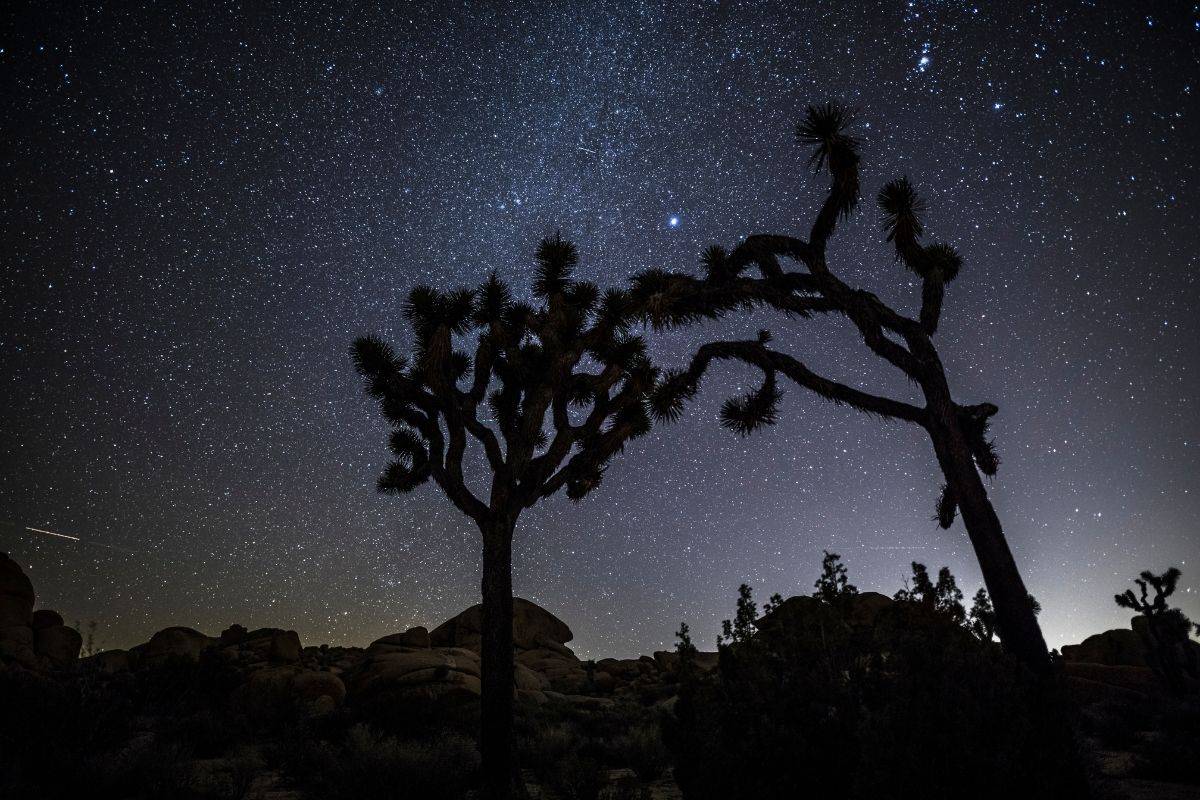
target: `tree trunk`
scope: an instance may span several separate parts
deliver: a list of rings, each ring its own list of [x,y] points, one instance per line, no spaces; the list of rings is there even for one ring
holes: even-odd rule
[[[511,569],[511,548],[514,523],[507,520],[494,520],[483,531],[481,679],[482,684],[480,745],[482,761],[483,796],[489,800],[509,800],[512,796],[515,775],[513,717],[514,697],[513,607]]]
[[[997,628],[1004,648],[1038,674],[1046,674],[1050,665],[1046,644],[1026,589],[972,456],[943,378],[924,386],[930,414],[928,428],[939,464],[956,500],[994,607]]]

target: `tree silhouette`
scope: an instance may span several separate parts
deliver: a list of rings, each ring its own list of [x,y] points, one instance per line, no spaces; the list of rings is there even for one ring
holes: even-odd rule
[[[968,613],[968,627],[974,635],[982,641],[991,642],[995,634],[995,612],[985,588],[981,587],[973,597],[972,605]]]
[[[946,372],[934,343],[946,287],[959,273],[963,260],[949,244],[922,244],[924,205],[907,177],[889,182],[878,194],[887,239],[899,260],[921,282],[920,309],[915,319],[892,309],[870,292],[847,285],[827,264],[826,247],[839,222],[850,218],[859,200],[859,143],[849,132],[853,115],[834,104],[809,108],[797,131],[800,142],[814,148],[810,162],[818,173],[827,169],[831,184],[806,240],[790,235],[751,235],[730,252],[714,245],[703,254],[703,277],[652,270],[637,276],[634,293],[645,303],[647,319],[657,327],[691,323],[762,305],[802,319],[832,313],[848,319],[869,350],[921,389],[924,406],[848,386],[815,373],[797,356],[772,347],[768,331],[748,341],[714,341],[699,347],[686,370],[668,373],[654,398],[655,413],[666,420],[677,418],[686,402],[697,393],[701,379],[713,361],[735,360],[762,370],[762,385],[747,395],[726,400],[721,412],[722,424],[744,435],[777,420],[780,375],[824,398],[885,419],[900,420],[921,426],[928,434],[945,481],[937,505],[937,520],[947,529],[960,511],[996,609],[998,627],[1005,647],[1039,673],[1050,666],[1044,638],[1026,600],[1027,592],[981,477],[995,475],[1000,460],[988,435],[989,419],[999,411],[991,402],[963,406],[954,400]],[[785,270],[783,259],[797,263],[801,270]]]
[[[1173,566],[1158,576],[1147,569],[1134,582],[1139,591],[1136,595],[1131,588],[1113,597],[1117,605],[1138,612],[1144,621],[1143,639],[1150,650],[1151,661],[1172,689],[1181,692],[1184,688],[1183,674],[1195,679],[1200,678],[1200,668],[1194,651],[1187,646],[1193,625],[1183,611],[1169,606],[1168,599],[1175,591],[1182,572]],[[1154,590],[1153,598],[1148,597],[1150,588]],[[1133,629],[1138,630],[1141,626],[1135,624]]]
[[[1133,589],[1126,589],[1123,593],[1113,596],[1117,605],[1135,611],[1144,616],[1150,617],[1165,614],[1168,610],[1167,598],[1174,593],[1182,573],[1178,568],[1172,567],[1160,575],[1156,575],[1147,570],[1140,573],[1140,578],[1133,580],[1139,589],[1139,594],[1135,595]],[[1150,587],[1154,589],[1155,594],[1152,600],[1147,597]]]
[[[964,624],[967,615],[962,604],[963,595],[948,567],[944,566],[940,568],[936,584],[930,579],[927,568],[923,563],[911,562],[913,576],[911,585],[897,592],[895,596],[896,601],[920,603],[927,606],[933,610],[945,615],[958,624]]]
[[[823,550],[822,573],[814,584],[815,591],[812,595],[829,603],[835,603],[858,593],[857,587],[849,582],[847,568],[842,562],[839,554]]]
[[[718,647],[751,641],[756,631],[755,621],[758,617],[757,605],[753,599],[751,586],[742,583],[739,587],[735,618],[731,620],[722,620],[722,631],[718,638]]]
[[[628,442],[651,429],[647,401],[658,375],[647,358],[643,339],[628,332],[634,318],[628,293],[614,290],[602,295],[594,284],[571,278],[579,258],[574,245],[557,237],[540,242],[533,292],[538,305],[514,301],[507,286],[493,274],[479,289],[443,293],[428,287],[413,288],[403,312],[415,334],[411,364],[378,337],[362,337],[353,344],[353,358],[371,396],[379,399],[384,417],[395,427],[389,441],[396,458],[377,482],[382,492],[406,493],[432,479],[441,491],[480,528],[483,544],[482,605],[482,770],[488,798],[509,798],[514,767],[512,738],[513,680],[511,548],[519,513],[562,489],[574,501],[598,487],[608,463]],[[473,441],[491,473],[487,497],[476,496],[464,472],[464,456]],[[474,354],[455,349],[456,343],[473,337]]]

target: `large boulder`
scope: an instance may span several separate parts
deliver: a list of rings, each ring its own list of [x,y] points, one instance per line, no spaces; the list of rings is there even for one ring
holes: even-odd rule
[[[118,649],[102,651],[85,658],[81,662],[85,669],[93,670],[102,674],[110,675],[130,670],[131,664],[128,651]]]
[[[346,696],[346,687],[342,680],[332,672],[312,670],[293,664],[271,664],[261,663],[249,669],[245,682],[239,689],[239,700],[252,718],[265,722],[279,712],[281,702],[289,699],[298,701],[308,714],[323,715],[333,710],[343,702]]]
[[[0,629],[31,625],[35,594],[31,583],[18,564],[4,553],[0,553]]]
[[[516,655],[517,664],[543,677],[552,690],[565,694],[575,694],[585,690],[589,683],[587,673],[581,661],[563,646],[558,648],[537,648],[519,651]]]
[[[345,684],[337,675],[327,671],[310,671],[306,670],[295,675],[292,681],[292,688],[298,698],[310,702],[325,698],[330,698],[334,705],[340,705],[345,699],[347,692]]]
[[[27,625],[16,625],[14,626],[0,627],[0,662],[5,661],[13,662],[29,669],[35,669],[39,666],[34,647],[33,629]]]
[[[373,646],[363,661],[348,677],[347,690],[353,703],[362,704],[384,695],[441,698],[452,696],[458,698],[477,697],[481,692],[479,655],[473,651],[461,648],[417,649],[401,649],[396,645]]]
[[[371,648],[380,650],[398,648],[430,649],[431,645],[431,636],[424,626],[418,626],[399,633],[392,634],[381,638],[372,643]]]
[[[52,668],[65,669],[73,667],[77,662],[82,645],[82,635],[73,628],[60,624],[33,630],[35,653]]]
[[[1131,629],[1115,629],[1087,637],[1081,644],[1063,646],[1060,650],[1065,661],[1117,666],[1144,667],[1148,666],[1144,647],[1141,637]]]
[[[1066,661],[1063,666],[1064,673],[1070,681],[1087,681],[1147,695],[1161,694],[1165,689],[1160,679],[1152,669],[1142,666],[1120,665],[1107,665],[1098,663]]]
[[[679,671],[682,662],[677,651],[655,651],[652,657],[653,661],[657,666],[659,671],[665,675],[675,676]],[[715,652],[706,652],[698,651],[693,653],[692,662],[695,669],[700,672],[707,673],[717,668],[719,661],[719,654]],[[644,673],[645,661],[641,660],[637,661],[643,668]]]
[[[237,643],[226,648],[227,652],[237,655],[239,659],[252,662],[267,662],[275,664],[294,664],[300,662],[302,651],[301,642],[296,631],[271,628],[264,628],[246,633]]]
[[[773,610],[754,621],[755,627],[766,634],[784,630],[800,630],[812,628],[826,628],[836,625],[842,621],[840,615],[828,604],[814,597],[803,595],[788,598],[775,606]]]
[[[146,643],[135,648],[138,668],[157,666],[173,657],[198,660],[201,652],[213,644],[215,640],[193,629],[180,626],[166,628],[158,632]]]
[[[513,598],[513,631],[514,645],[519,649],[529,650],[556,644],[561,645],[572,640],[573,634],[565,623],[538,605],[522,598]],[[460,647],[479,651],[482,628],[482,606],[478,604],[467,609],[436,628],[429,634],[432,645],[436,647]]]
[[[31,620],[31,627],[36,631],[42,629],[65,625],[64,620],[58,612],[48,609],[40,609],[33,612]]]
[[[849,597],[846,615],[846,621],[853,627],[869,627],[874,625],[880,613],[893,606],[896,601],[880,593],[868,591]]]

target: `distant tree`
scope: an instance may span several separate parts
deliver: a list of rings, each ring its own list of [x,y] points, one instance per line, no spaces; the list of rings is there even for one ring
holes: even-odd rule
[[[996,632],[996,621],[995,612],[986,589],[981,587],[973,597],[972,606],[967,615],[966,626],[983,641],[992,641]],[[1026,599],[1035,616],[1040,614],[1042,610],[1040,602],[1030,593]]]
[[[773,593],[764,605],[762,610],[764,615],[769,615],[783,604],[784,599],[780,593]]]
[[[684,680],[690,680],[694,673],[695,658],[698,651],[693,642],[690,635],[690,629],[686,622],[681,622],[680,628],[676,633],[676,651],[680,659],[680,677]]]
[[[377,487],[385,493],[406,493],[432,479],[442,492],[478,526],[483,539],[482,612],[482,772],[488,798],[510,798],[513,772],[513,677],[511,548],[520,512],[564,489],[571,500],[580,500],[599,485],[608,463],[630,441],[651,429],[646,402],[658,375],[646,356],[644,340],[628,331],[635,320],[628,293],[613,290],[602,296],[597,286],[571,277],[579,259],[573,244],[556,237],[540,242],[533,292],[536,306],[514,300],[507,286],[494,275],[477,289],[445,293],[428,287],[413,288],[403,312],[414,332],[411,363],[376,336],[357,339],[352,352],[369,394],[379,400],[384,416],[395,428],[389,441],[397,459],[385,469]],[[464,473],[464,457],[471,443],[480,449],[490,475],[486,497],[476,496]],[[471,339],[473,354],[456,349],[456,344]]]
[[[918,603],[926,606],[959,624],[963,624],[966,619],[966,613],[962,603],[963,595],[948,567],[943,566],[939,571],[936,584],[931,580],[926,566],[917,562],[911,562],[912,584],[896,593],[895,597],[896,601]]]
[[[86,625],[76,620],[75,627],[82,635],[82,644],[80,652],[80,657],[85,658],[95,655],[104,649],[97,638],[98,621],[91,620]]]
[[[849,582],[847,568],[842,562],[840,554],[824,551],[822,563],[822,573],[814,584],[815,590],[813,596],[829,603],[838,602],[858,593],[857,587]]]
[[[981,477],[995,475],[1000,461],[988,434],[988,423],[998,410],[991,402],[964,406],[954,400],[947,374],[934,342],[947,285],[959,274],[963,259],[945,243],[922,244],[924,204],[906,177],[889,182],[878,195],[888,242],[894,246],[895,255],[920,283],[920,310],[914,318],[894,310],[868,291],[851,287],[835,274],[827,262],[827,245],[839,221],[850,217],[859,201],[859,142],[849,133],[853,115],[834,104],[809,108],[797,129],[799,141],[814,148],[811,163],[818,172],[827,168],[831,185],[806,240],[788,235],[752,235],[731,251],[713,246],[703,255],[704,277],[650,270],[637,277],[634,291],[645,301],[648,320],[657,327],[685,324],[763,305],[800,319],[832,313],[849,319],[869,350],[919,388],[925,400],[922,406],[866,391],[820,376],[794,355],[772,346],[769,331],[747,341],[716,341],[700,346],[687,369],[668,374],[655,396],[655,413],[666,420],[678,417],[685,402],[696,395],[703,375],[714,361],[737,360],[761,370],[764,379],[758,389],[726,401],[721,411],[722,424],[743,435],[778,420],[780,375],[828,400],[883,418],[916,424],[928,433],[945,482],[937,504],[936,520],[948,528],[960,511],[996,610],[997,625],[1005,647],[1039,673],[1050,668],[1043,634],[1026,600],[1028,594]],[[801,271],[785,271],[782,258],[799,263]],[[758,278],[748,273],[757,266]]]
[[[723,620],[722,625],[722,632],[718,640],[718,646],[725,646],[749,641],[753,636],[756,630],[754,623],[758,617],[757,606],[752,597],[752,588],[746,584],[740,584],[738,591],[735,618],[731,620]]]
[[[1138,589],[1137,595],[1131,588],[1113,597],[1117,605],[1138,612],[1144,620],[1152,662],[1173,689],[1182,691],[1184,671],[1193,678],[1200,678],[1200,668],[1193,650],[1186,646],[1194,625],[1183,611],[1169,606],[1168,599],[1175,591],[1182,572],[1174,567],[1157,576],[1147,569],[1134,582]],[[1151,598],[1148,593],[1152,588],[1155,595]]]
[[[993,799],[1086,797],[1086,783],[1067,721],[1067,710],[1052,681],[1044,681],[994,647],[974,638],[947,616],[914,603],[894,603],[869,624],[859,617],[853,605],[800,598],[769,624],[723,639],[716,670],[681,681],[672,714],[663,715],[663,740],[673,756],[673,776],[685,800],[792,800],[799,797],[834,797],[855,800],[908,797]],[[753,614],[752,598],[747,587],[740,588],[730,635]]]
[[[995,632],[995,612],[985,588],[981,587],[974,595],[972,605],[968,613],[968,627],[981,641],[989,642],[993,640]]]

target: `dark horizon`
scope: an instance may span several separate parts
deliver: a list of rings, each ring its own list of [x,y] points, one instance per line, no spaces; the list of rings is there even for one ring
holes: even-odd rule
[[[630,8],[589,5],[539,14],[451,10],[391,15],[284,6],[269,14],[40,9],[8,12],[0,53],[6,124],[0,221],[6,256],[0,295],[0,399],[9,414],[0,430],[0,546],[22,564],[40,595],[70,622],[96,619],[104,647],[129,647],[170,624],[216,633],[230,624],[295,628],[305,643],[365,643],[415,624],[435,625],[478,600],[478,533],[434,488],[398,499],[373,492],[386,452],[382,426],[351,367],[349,343],[367,331],[406,341],[399,308],[412,283],[472,287],[492,269],[527,292],[538,239],[559,229],[581,247],[581,275],[608,287],[647,267],[693,269],[706,246],[806,224],[823,193],[791,131],[806,104],[833,99],[860,109],[865,201],[888,179],[907,173],[929,202],[929,233],[958,247],[966,265],[950,289],[938,341],[958,397],[1001,407],[992,427],[1004,466],[989,487],[1053,648],[1129,622],[1111,600],[1141,570],[1182,566],[1178,607],[1200,619],[1196,518],[1200,517],[1198,262],[1195,13],[1172,7],[1022,11],[966,6],[884,4],[743,9],[731,4]],[[723,392],[712,382],[679,423],[657,427],[608,470],[603,487],[575,506],[562,496],[525,514],[515,543],[515,588],[571,625],[580,657],[629,656],[669,647],[681,619],[707,650],[743,581],[762,597],[810,592],[825,548],[842,554],[859,589],[894,593],[914,561],[951,567],[968,597],[982,581],[960,523],[943,532],[931,520],[940,479],[921,432],[868,418],[788,387],[780,425],[741,439],[716,425]],[[901,396],[913,390],[880,370],[838,321],[786,325],[766,316],[651,336],[660,363],[674,367],[701,340],[768,327],[827,373]],[[868,201],[830,246],[845,277],[910,311],[912,290],[879,234],[879,214]],[[79,543],[24,531],[28,526],[79,536]]]

